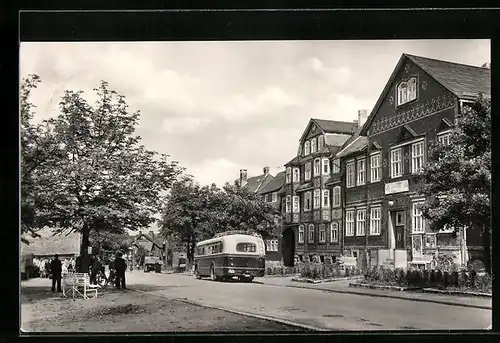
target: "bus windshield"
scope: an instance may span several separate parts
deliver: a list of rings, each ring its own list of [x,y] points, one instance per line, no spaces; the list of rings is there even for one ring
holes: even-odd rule
[[[236,246],[236,251],[239,252],[256,252],[256,244],[252,243],[238,243]]]

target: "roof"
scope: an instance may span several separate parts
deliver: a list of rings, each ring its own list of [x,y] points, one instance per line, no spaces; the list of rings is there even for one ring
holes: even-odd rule
[[[337,146],[341,146],[351,137],[354,132],[350,134],[335,134],[329,133],[331,134],[325,134],[325,141],[327,145]]]
[[[135,243],[142,237],[144,237],[145,238],[158,247],[162,249],[163,245],[160,241],[155,238],[150,236],[149,234],[142,233],[134,237],[133,242],[132,240],[131,245]]]
[[[257,193],[261,188],[262,187],[268,184],[274,177],[270,174],[269,173],[267,174],[263,174],[258,176],[247,178],[247,182],[246,182],[245,186],[249,191],[253,193]],[[239,184],[240,180],[235,180],[236,183]]]
[[[52,256],[56,254],[63,255],[72,255],[79,254],[80,250],[80,234],[76,232],[68,234],[46,234],[39,238],[30,239],[30,245],[21,242],[20,246],[21,254],[22,255],[32,254],[36,256]]]
[[[491,69],[439,60],[433,59],[413,55],[403,54],[407,57],[421,68],[442,85],[460,98],[468,98],[477,96],[480,93],[487,95],[491,95]],[[471,94],[476,94],[475,96]]]
[[[281,171],[283,172],[278,173],[272,180],[260,188],[259,193],[259,194],[263,194],[277,191],[282,188],[285,183],[286,175],[286,171]]]
[[[417,65],[434,79],[447,89],[458,97],[464,99],[474,99],[477,93],[482,93],[488,96],[491,96],[491,70],[489,69],[428,58],[406,54],[402,54],[399,60],[367,120],[361,131],[361,135],[365,135],[379,108],[390,89],[397,74],[406,59],[408,59]]]
[[[310,119],[315,122],[325,133],[338,133],[351,134],[355,132],[357,128],[357,123],[351,122],[334,121],[330,120],[316,119]]]
[[[342,148],[340,146],[336,146],[328,145],[328,148],[333,156],[334,155]]]
[[[339,158],[344,157],[356,152],[360,151],[365,147],[368,145],[369,141],[367,137],[365,136],[358,136],[356,139],[349,144],[340,152],[335,156]]]
[[[285,166],[291,164],[296,164],[300,162],[300,158],[299,156],[295,156],[294,158],[285,164]]]

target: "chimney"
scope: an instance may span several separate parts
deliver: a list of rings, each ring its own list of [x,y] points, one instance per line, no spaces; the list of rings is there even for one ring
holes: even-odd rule
[[[270,168],[267,166],[263,168],[264,175],[270,174],[269,173]]]
[[[240,187],[244,187],[247,183],[247,170],[245,169],[240,169]]]
[[[368,114],[366,109],[362,109],[364,110],[358,110],[358,127],[362,127],[362,125],[366,122]]]

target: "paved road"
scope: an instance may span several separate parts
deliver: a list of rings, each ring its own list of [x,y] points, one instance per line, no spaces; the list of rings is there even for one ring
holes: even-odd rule
[[[227,283],[213,282],[207,279],[197,280],[193,277],[181,275],[146,273],[138,271],[127,274],[127,282],[130,288],[149,292],[169,298],[185,299],[196,303],[249,313],[258,314],[328,330],[419,330],[484,329],[492,324],[492,310],[487,310],[386,298],[380,298],[350,294],[338,294],[309,289],[279,287],[254,283]]]

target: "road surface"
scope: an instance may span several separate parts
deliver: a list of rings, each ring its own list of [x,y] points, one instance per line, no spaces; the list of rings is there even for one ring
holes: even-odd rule
[[[214,282],[207,279],[198,280],[185,275],[147,273],[137,271],[127,274],[127,283],[130,288],[173,299],[182,299],[204,305],[217,307],[249,314],[261,315],[324,330],[438,330],[485,329],[492,324],[492,310],[452,306],[433,303],[419,302],[397,299],[372,297],[362,295],[333,293],[316,290],[274,286],[256,283],[222,282]]]

